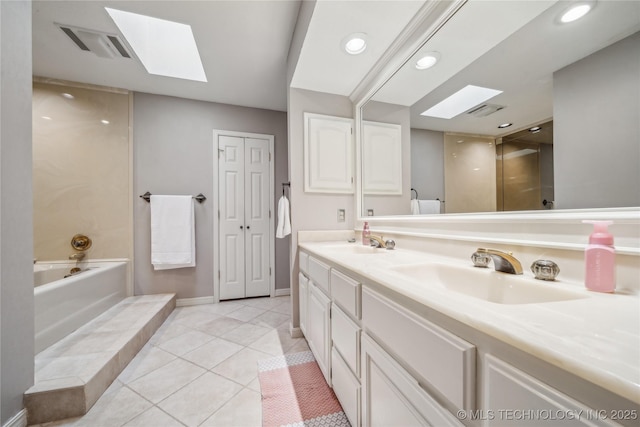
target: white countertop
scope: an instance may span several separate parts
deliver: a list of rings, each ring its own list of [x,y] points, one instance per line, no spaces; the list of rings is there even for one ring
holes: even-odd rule
[[[302,249],[340,267],[353,272],[497,339],[502,341],[614,393],[640,405],[640,298],[632,295],[603,294],[564,284],[570,291],[580,293],[584,298],[566,301],[523,304],[502,304],[489,302],[446,289],[437,284],[429,284],[411,279],[395,271],[389,267],[430,262],[461,265],[466,261],[449,259],[428,253],[398,248],[392,251],[381,249],[372,254],[354,254],[338,250],[342,246],[354,246],[360,243],[330,242],[307,242],[298,244]],[[541,283],[541,286],[564,286],[561,281]],[[485,269],[478,274],[507,274]],[[525,272],[521,280],[533,280],[531,273]],[[467,266],[473,269],[470,259]]]

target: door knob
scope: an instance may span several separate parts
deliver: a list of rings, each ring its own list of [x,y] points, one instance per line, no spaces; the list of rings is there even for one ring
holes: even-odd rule
[[[241,231],[243,228],[242,224],[240,227]]]
[[[250,226],[246,226],[247,229],[250,229]]]

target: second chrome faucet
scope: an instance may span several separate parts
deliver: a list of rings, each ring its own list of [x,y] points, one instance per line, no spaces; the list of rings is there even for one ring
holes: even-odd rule
[[[482,248],[478,248],[475,253],[471,257],[476,267],[488,267],[489,258],[493,260],[494,266],[496,271],[519,275],[523,273],[522,265],[513,255],[511,252],[506,252],[494,249]]]

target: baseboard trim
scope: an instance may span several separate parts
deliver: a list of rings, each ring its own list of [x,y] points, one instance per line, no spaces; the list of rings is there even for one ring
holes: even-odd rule
[[[176,307],[180,307],[200,305],[209,304],[213,304],[215,303],[213,295],[209,297],[205,297],[185,298],[176,300]]]
[[[290,288],[284,288],[282,289],[276,289],[275,291],[275,295],[276,297],[281,296],[286,296],[290,295]]]
[[[15,415],[4,424],[3,427],[26,427],[27,425],[27,413],[26,409],[23,409]]]
[[[299,327],[293,327],[293,324],[290,323],[290,327],[289,328],[291,337],[294,338],[300,338],[304,337],[304,335]]]

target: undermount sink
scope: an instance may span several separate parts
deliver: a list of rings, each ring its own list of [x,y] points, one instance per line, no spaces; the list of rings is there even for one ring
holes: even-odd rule
[[[409,278],[428,284],[437,285],[452,291],[489,302],[501,304],[526,304],[565,301],[587,298],[586,296],[576,292],[560,288],[558,284],[551,284],[518,275],[497,272],[493,270],[476,268],[471,266],[458,266],[443,264],[431,263],[392,267],[391,270]]]
[[[379,254],[387,252],[385,249],[368,246],[360,245],[355,243],[350,245],[338,245],[330,247],[331,251],[336,253],[351,254]]]

